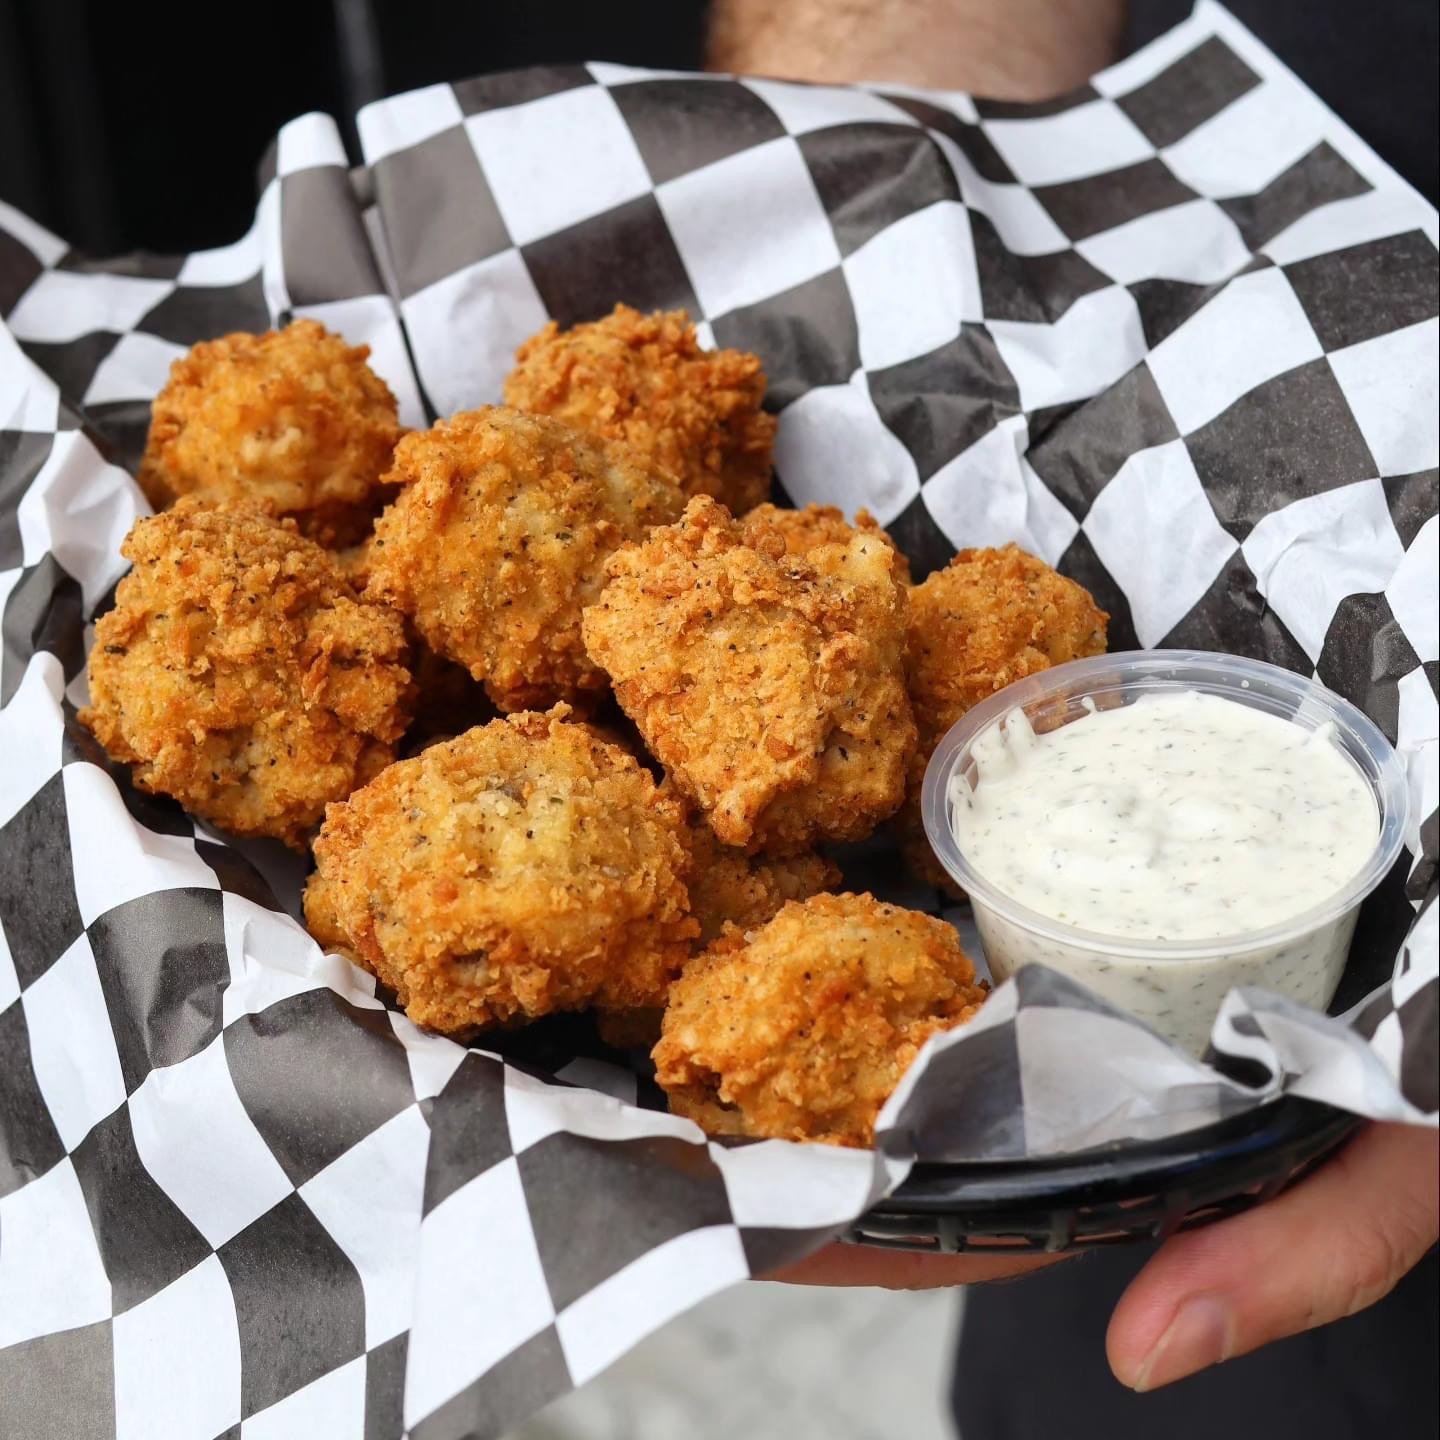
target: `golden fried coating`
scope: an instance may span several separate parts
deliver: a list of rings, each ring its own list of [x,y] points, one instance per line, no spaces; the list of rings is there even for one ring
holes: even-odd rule
[[[450,1034],[587,1006],[621,1009],[659,1005],[698,928],[688,914],[679,807],[630,756],[565,718],[565,706],[545,715],[526,713],[494,721],[392,766],[347,801],[330,807],[314,849],[318,867],[305,893],[306,922],[315,938],[353,957],[393,991],[413,1021]]]
[[[790,900],[802,900],[837,887],[842,879],[838,866],[819,853],[809,852],[779,859],[751,854],[722,845],[703,819],[690,824],[684,838],[691,857],[690,909],[700,927],[696,945],[703,948],[719,937],[727,923],[744,931],[766,923]]]
[[[380,494],[379,483],[400,434],[395,397],[367,364],[368,346],[352,347],[314,320],[298,320],[281,330],[256,335],[239,332],[196,345],[172,365],[169,380],[153,401],[151,427],[137,480],[157,510],[184,494],[195,493],[216,501],[250,500],[295,518],[303,533],[328,545],[352,544],[369,530]]]
[[[617,699],[683,794],[698,806],[721,842],[753,851],[796,855],[820,841],[861,839],[900,805],[915,732],[902,675],[906,596],[890,545],[860,533],[846,545],[820,546],[808,556],[773,555],[744,544],[739,525],[713,499],[692,499],[680,524],[660,529],[611,557],[605,589],[584,616],[584,643],[614,681]]]
[[[939,919],[878,902],[870,895],[843,894],[788,903],[769,923],[746,934],[732,929],[688,966],[671,988],[659,1043],[653,1051],[659,1085],[666,1090],[673,1111],[698,1122],[708,1133],[819,1141],[859,1147],[873,1143],[875,1117],[927,1039],[972,1017],[986,997],[953,929]]]
[[[908,561],[888,534],[866,509],[858,510],[853,524],[846,521],[839,507],[814,504],[795,509],[765,503],[748,512],[741,521],[741,533],[746,544],[779,555],[772,547],[777,542],[791,555],[807,556],[820,546],[830,544],[846,545],[858,533],[882,540],[894,549],[899,563],[899,574],[908,584],[910,577]]]
[[[627,442],[651,463],[677,479],[687,496],[711,495],[738,515],[764,500],[769,492],[775,419],[761,409],[766,385],[762,363],[754,355],[734,350],[702,351],[685,311],[644,314],[622,304],[605,318],[561,331],[553,321],[521,346],[504,390],[507,404],[532,413],[553,415],[599,436]]]
[[[684,501],[673,482],[648,470],[625,447],[591,437],[559,421],[493,406],[455,415],[401,441],[387,479],[404,487],[377,523],[368,556],[366,595],[401,609],[435,652],[466,667],[501,710],[515,711],[560,701],[591,702],[606,689],[606,677],[586,656],[580,637],[580,613],[603,586],[605,560],[616,547],[677,516]]]
[[[118,588],[116,607],[99,620],[89,663],[90,704],[79,716],[113,758],[131,764],[137,786],[175,797],[187,810],[237,834],[274,836],[299,849],[329,802],[342,799],[389,764],[409,718],[412,687],[402,618],[357,598],[332,555],[256,505],[218,506],[192,495],[159,516],[138,520],[121,548],[134,567]]]
[[[1088,591],[1013,544],[1000,549],[961,550],[945,569],[935,572],[911,591],[906,675],[920,737],[913,759],[906,805],[898,822],[906,858],[920,877],[950,890],[952,883],[930,850],[920,818],[919,793],[928,760],[945,733],[967,710],[1015,681],[1058,664],[1105,652],[1108,615],[1097,607]]]
[[[690,859],[689,893],[691,912],[700,929],[692,945],[697,953],[718,938],[728,924],[745,931],[768,922],[788,901],[805,899],[838,886],[843,878],[836,864],[814,852],[779,859],[748,855],[720,844],[706,823],[693,818],[681,835]],[[618,1049],[652,1049],[660,1036],[662,1008],[650,1007],[634,1010],[601,1012],[597,1018],[599,1038]],[[668,781],[661,791],[674,793]]]

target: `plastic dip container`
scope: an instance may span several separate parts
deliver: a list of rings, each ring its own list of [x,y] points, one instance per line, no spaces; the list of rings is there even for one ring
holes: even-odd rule
[[[1216,653],[1176,650],[1111,654],[1069,663],[1019,681],[966,713],[939,743],[929,763],[921,795],[928,840],[945,869],[969,895],[992,975],[998,984],[1024,964],[1040,962],[1076,980],[1194,1054],[1204,1052],[1216,1012],[1227,992],[1237,986],[1261,987],[1322,1011],[1335,995],[1362,902],[1387,874],[1400,852],[1409,812],[1404,766],[1381,731],[1358,709],[1317,682],[1265,663]],[[966,860],[952,826],[952,777],[977,785],[974,744],[1018,708],[1040,734],[1145,696],[1189,690],[1248,705],[1313,731],[1329,723],[1336,748],[1354,765],[1374,799],[1379,831],[1368,861],[1336,893],[1291,918],[1263,929],[1205,939],[1161,940],[1105,935],[1050,918],[998,889]]]

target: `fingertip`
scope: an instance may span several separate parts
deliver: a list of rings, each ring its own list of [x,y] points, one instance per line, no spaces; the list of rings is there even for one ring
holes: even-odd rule
[[[1233,1310],[1221,1296],[1197,1295],[1184,1300],[1159,1338],[1131,1371],[1127,1384],[1139,1394],[1189,1376],[1226,1360],[1234,1353],[1236,1325]]]
[[[1189,1290],[1213,1287],[1215,1276],[1214,1248],[1216,1239],[1226,1239],[1219,1227],[1177,1235],[1168,1240],[1125,1290],[1112,1313],[1106,1332],[1106,1356],[1116,1380],[1132,1389],[1140,1388],[1146,1363],[1173,1322]]]
[[[1434,1241],[1436,1232],[1436,1141],[1433,1133],[1407,1127],[1371,1125],[1330,1162],[1282,1196],[1218,1224],[1172,1237],[1148,1263],[1119,1300],[1106,1331],[1106,1355],[1116,1379],[1133,1389],[1153,1389],[1210,1364],[1350,1313],[1379,1299]]]
[[[1111,1316],[1105,1338],[1106,1358],[1112,1372],[1118,1382],[1130,1389],[1137,1389],[1146,1357],[1163,1334],[1173,1310],[1173,1304],[1168,1296],[1157,1294],[1152,1303],[1146,1304],[1143,1299],[1132,1300],[1133,1287],[1124,1294]]]

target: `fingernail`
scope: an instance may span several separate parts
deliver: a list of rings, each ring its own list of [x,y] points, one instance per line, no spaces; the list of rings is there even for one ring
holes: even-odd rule
[[[1195,1296],[1183,1302],[1172,1321],[1140,1366],[1131,1388],[1140,1393],[1168,1384],[1228,1359],[1232,1351],[1232,1318],[1228,1305],[1216,1296]]]

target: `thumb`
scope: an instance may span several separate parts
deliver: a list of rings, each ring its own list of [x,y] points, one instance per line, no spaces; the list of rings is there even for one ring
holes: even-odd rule
[[[1439,1138],[1434,1130],[1396,1125],[1371,1125],[1312,1176],[1271,1202],[1216,1225],[1177,1236],[1165,1244],[1124,1293],[1112,1317],[1107,1336],[1107,1355],[1117,1379],[1139,1391],[1152,1389],[1276,1340],[1357,1312],[1379,1301],[1436,1241]]]

